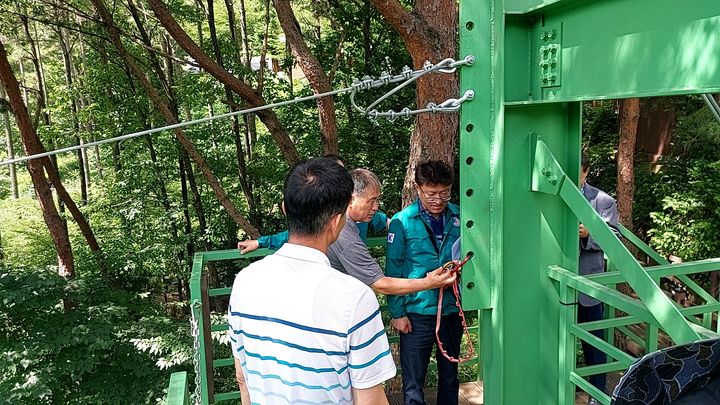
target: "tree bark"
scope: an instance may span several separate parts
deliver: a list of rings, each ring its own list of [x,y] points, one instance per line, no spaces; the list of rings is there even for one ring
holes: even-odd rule
[[[38,82],[38,98],[37,109],[39,113],[36,117],[36,121],[42,115],[44,125],[50,125],[50,121],[49,114],[46,108],[47,106],[47,101],[46,88],[40,60],[39,51],[36,42],[31,35],[28,17],[21,14],[20,19],[22,24],[25,37],[30,49],[30,55],[31,61],[34,67]],[[37,128],[37,122],[33,127]]]
[[[58,28],[57,33],[60,40],[60,46],[63,59],[63,63],[65,71],[65,79],[68,89],[71,90],[74,84],[73,71],[73,64],[69,39],[67,36],[67,30],[63,28]],[[81,205],[86,205],[88,201],[88,183],[85,174],[85,161],[83,151],[78,148],[76,155],[80,171],[80,177]],[[79,134],[80,130],[78,115],[78,106],[75,98],[71,96],[71,111],[74,134],[74,145],[80,145],[81,141]]]
[[[12,159],[16,156],[14,154],[14,149],[10,119],[8,110],[4,110],[2,113],[3,123],[8,159]],[[12,199],[18,199],[19,197],[17,180],[16,165],[14,163],[9,165],[9,171]],[[5,99],[6,95],[4,87],[0,82],[0,99]]]
[[[458,7],[456,0],[416,0],[412,12],[405,9],[398,0],[370,0],[373,5],[399,34],[412,58],[414,69],[420,69],[426,61],[436,63],[448,57],[455,57],[457,53],[457,40]],[[457,113],[452,114],[421,114],[417,117],[416,124],[410,139],[410,153],[403,191],[403,205],[409,204],[414,197],[413,177],[416,165],[427,160],[443,160],[453,168],[457,152],[459,118]],[[416,87],[416,104],[419,109],[431,102],[439,103],[450,98],[457,98],[459,86],[457,74],[434,74],[418,79]]]
[[[245,158],[245,154],[240,133],[240,125],[238,116],[231,117],[233,137],[236,149],[236,156],[238,172],[238,178],[242,189],[247,201],[250,214],[254,213],[256,209],[254,196],[247,180],[247,172]],[[215,23],[214,0],[207,0],[208,23],[211,41],[215,55],[216,61],[221,68],[225,69],[222,53],[219,45]],[[235,112],[237,109],[232,91],[228,85],[224,85],[225,95],[230,112]]]
[[[634,155],[639,116],[640,114],[640,99],[636,98],[620,100],[619,135],[617,159],[617,186],[616,186],[618,209],[618,218],[619,222],[629,229],[633,230],[633,219],[632,214],[635,185],[634,178]]]
[[[277,16],[291,50],[315,94],[328,92],[332,90],[331,84],[320,63],[311,52],[304,39],[298,22],[291,7],[289,0],[273,0]],[[334,101],[333,96],[326,96],[316,100],[321,131],[323,136],[323,153],[328,154],[338,154],[338,132]]]
[[[250,53],[248,37],[247,21],[247,17],[245,4],[245,0],[240,0],[240,12],[241,46],[241,58],[240,63],[250,68]]]
[[[99,13],[111,40],[123,61],[132,74],[142,85],[150,99],[165,119],[166,123],[170,125],[177,123],[177,117],[170,109],[167,103],[160,95],[128,52],[121,41],[119,31],[115,25],[109,12],[102,0],[92,0],[93,4]],[[259,233],[255,227],[250,224],[236,208],[214,174],[213,174],[204,158],[181,129],[175,129],[174,133],[179,142],[199,168],[221,204],[237,224],[252,238],[259,238]]]
[[[222,83],[229,86],[232,90],[247,102],[250,107],[258,107],[266,104],[265,100],[249,86],[231,74],[206,54],[202,50],[187,34],[174,19],[164,4],[159,0],[148,0],[155,15],[168,32],[183,49],[198,62],[200,66]],[[287,164],[293,166],[300,161],[300,157],[295,146],[274,112],[270,110],[265,110],[257,113],[275,140]]]
[[[49,184],[43,170],[43,160],[49,162],[48,158],[29,160],[28,168],[43,215],[44,220],[48,228],[54,243],[58,258],[58,273],[63,277],[71,279],[74,275],[74,260],[68,234],[56,209]],[[0,79],[4,84],[12,111],[16,118],[26,155],[30,155],[41,149],[38,138],[20,93],[19,84],[15,77],[8,59],[4,44],[0,40]]]
[[[103,178],[103,171],[100,153],[100,147],[96,144],[93,148],[93,153],[95,160],[97,177],[102,180]],[[91,110],[88,120],[86,122],[86,131],[90,136],[90,141],[93,142],[96,140],[94,135],[95,125],[93,115]],[[85,46],[84,41],[80,41],[80,54],[82,62],[82,66],[87,66],[87,57],[85,51]],[[90,104],[85,98],[85,96],[81,96],[80,101],[81,109],[83,109]],[[89,161],[86,157],[86,166],[88,173],[88,180],[90,176],[90,173]],[[83,74],[79,76],[81,81],[84,74],[84,67],[83,69]],[[87,158],[87,151],[86,156]]]

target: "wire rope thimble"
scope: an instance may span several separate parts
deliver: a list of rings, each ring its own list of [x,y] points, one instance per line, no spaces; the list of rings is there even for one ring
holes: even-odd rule
[[[450,98],[443,102],[438,106],[438,111],[445,111],[450,112],[458,110],[460,104],[458,99]]]
[[[435,66],[438,72],[445,73],[454,73],[456,70],[456,65],[458,64],[454,59],[450,58],[446,58],[440,62],[436,65]]]

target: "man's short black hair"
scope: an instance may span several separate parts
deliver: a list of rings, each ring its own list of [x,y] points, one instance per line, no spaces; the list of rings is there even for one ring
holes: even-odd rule
[[[415,183],[420,186],[427,185],[447,185],[449,186],[453,184],[454,177],[454,173],[448,164],[439,160],[431,160],[418,164],[415,171]]]
[[[582,171],[584,172],[588,170],[589,168],[589,160],[586,154],[586,153],[583,152],[581,155],[581,163]]]
[[[340,156],[337,154],[330,153],[323,155],[322,158],[334,160],[340,162],[342,162],[342,165],[345,165],[344,161],[341,156]]]
[[[286,179],[284,193],[284,203],[289,233],[306,236],[316,236],[321,234],[331,217],[345,212],[349,204],[353,190],[353,181],[347,170],[333,159],[317,158],[300,163],[291,170]]]

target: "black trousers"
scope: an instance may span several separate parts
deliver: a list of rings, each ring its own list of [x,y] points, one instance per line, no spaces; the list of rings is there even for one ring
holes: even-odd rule
[[[587,307],[578,304],[577,322],[579,323],[603,320],[604,305],[600,303],[595,305]],[[583,353],[586,365],[592,365],[601,364],[606,362],[606,357],[605,353],[584,341],[581,341]],[[589,376],[589,382],[601,391],[605,393],[606,381],[606,374],[597,374]],[[595,330],[590,333],[601,339],[605,340],[604,330]]]

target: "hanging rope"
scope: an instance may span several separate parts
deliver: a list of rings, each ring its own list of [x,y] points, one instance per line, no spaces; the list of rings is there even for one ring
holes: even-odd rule
[[[466,341],[468,349],[466,356],[457,358],[450,356],[445,349],[439,335],[442,313],[442,307],[444,292],[444,288],[439,289],[438,303],[437,308],[435,334],[438,348],[441,353],[448,361],[461,364],[474,358],[475,353],[467,325],[466,320],[460,299],[459,286],[459,279],[462,268],[469,260],[473,256],[469,255],[462,261],[458,263],[454,261],[450,261],[443,266],[444,270],[456,273],[456,279],[452,285],[452,289],[455,296],[455,304],[459,310],[459,315],[461,318],[463,333],[466,337]]]
[[[117,142],[163,131],[176,129],[220,119],[257,112],[344,93],[351,93],[351,103],[355,109],[373,120],[383,117],[387,118],[391,121],[398,117],[406,117],[423,113],[448,113],[458,111],[462,103],[472,99],[474,94],[471,90],[466,91],[464,95],[458,99],[449,99],[439,104],[429,103],[425,108],[417,110],[404,109],[400,112],[389,111],[385,112],[370,109],[419,78],[432,72],[451,73],[455,71],[458,66],[470,66],[474,61],[473,55],[469,55],[458,62],[451,58],[447,58],[437,64],[426,62],[422,70],[413,70],[405,66],[401,74],[397,75],[384,74],[375,80],[366,75],[362,80],[355,80],[352,86],[327,92],[306,96],[223,114],[179,123],[128,134],[32,155],[10,159],[0,162],[0,166],[19,163],[110,143]],[[381,97],[365,109],[358,107],[354,100],[355,94],[360,91],[364,91],[399,82],[404,82]]]

